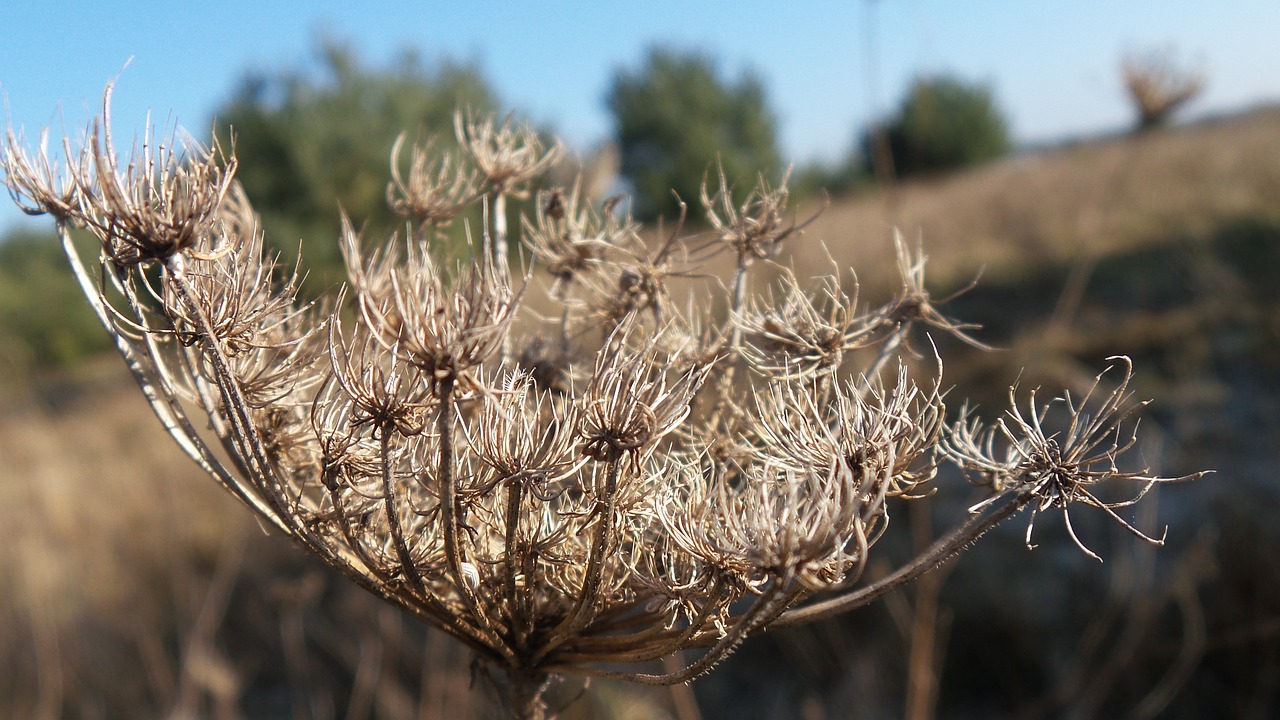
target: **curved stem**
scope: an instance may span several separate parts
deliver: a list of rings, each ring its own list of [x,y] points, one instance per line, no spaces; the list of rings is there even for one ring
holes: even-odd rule
[[[285,494],[281,483],[268,460],[257,431],[253,426],[248,407],[229,363],[206,315],[195,296],[186,274],[184,258],[180,253],[167,258],[164,265],[171,284],[197,324],[199,342],[213,369],[224,406],[231,422],[231,433],[242,456],[251,470],[250,475],[266,493],[266,499],[283,519],[293,521],[287,523],[290,535],[311,536],[309,532],[288,512],[289,508],[280,503]]]
[[[659,627],[624,636],[605,636],[597,638],[586,638],[575,646],[580,650],[557,654],[557,660],[569,660],[575,662],[617,662],[634,663],[655,660],[679,651],[688,646],[689,641],[703,630],[723,596],[724,588],[723,580],[718,578],[710,591],[710,595],[686,628],[676,631]]]
[[[588,616],[593,610],[603,575],[605,549],[612,540],[616,490],[620,471],[621,459],[615,458],[607,461],[606,477],[603,504],[596,507],[601,508],[602,517],[598,521],[591,539],[591,546],[583,583],[574,607],[552,634],[550,639],[538,652],[535,661],[540,661],[586,625]]]
[[[759,628],[762,619],[772,616],[776,608],[776,601],[782,592],[783,580],[774,581],[748,610],[740,616],[738,620],[724,636],[695,661],[678,672],[659,675],[610,671],[589,667],[572,667],[563,669],[564,672],[579,673],[629,681],[647,685],[670,685],[689,681],[709,671],[732,652],[750,633]]]
[[[384,423],[378,428],[380,454],[382,499],[392,542],[401,570],[416,592],[424,597],[429,594],[424,581],[413,559],[401,526],[398,504],[394,486],[393,469],[393,461],[390,444],[390,438],[395,429],[393,423]]]
[[[102,289],[91,279],[71,239],[65,222],[58,222],[57,231],[75,278],[98,319],[111,336],[116,347],[155,414],[170,435],[187,455],[234,496],[287,535],[290,531],[267,502],[238,483],[197,432],[183,410],[179,399],[174,394],[162,375],[157,383],[142,360],[138,351],[117,329],[102,297]]]
[[[480,628],[494,648],[509,658],[511,654],[493,632],[489,616],[479,610],[473,583],[463,568],[464,563],[460,542],[462,523],[458,505],[457,479],[454,469],[454,449],[453,434],[454,396],[455,378],[451,375],[447,375],[438,381],[439,405],[437,419],[437,430],[439,437],[439,456],[437,470],[437,479],[440,490],[440,504],[445,556],[451,580],[471,617],[471,622]]]
[[[835,597],[808,606],[787,611],[771,624],[770,628],[784,627],[827,618],[870,603],[900,586],[912,581],[955,556],[966,546],[979,538],[992,528],[1015,513],[1034,499],[1031,494],[1023,494],[1008,502],[993,513],[985,517],[979,516],[972,518],[937,541],[911,562],[883,579],[847,594]]]

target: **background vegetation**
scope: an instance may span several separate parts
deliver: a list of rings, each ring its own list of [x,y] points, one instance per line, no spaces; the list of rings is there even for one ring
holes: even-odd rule
[[[913,83],[895,115],[887,120],[881,128],[873,128],[864,135],[862,143],[863,152],[869,163],[876,158],[876,142],[887,141],[893,174],[904,177],[950,171],[996,159],[1009,151],[1011,142],[1007,125],[989,88],[951,76],[939,75],[919,78]],[[874,169],[868,164],[868,173]]]
[[[617,71],[606,101],[615,121],[615,138],[621,153],[621,169],[634,193],[634,214],[641,221],[676,217],[679,199],[695,207],[703,181],[719,166],[733,187],[752,187],[758,175],[775,176],[781,167],[775,136],[775,117],[769,108],[763,83],[753,73],[745,72],[734,82],[723,81],[713,60],[707,56],[657,48],[651,51],[641,69]]]
[[[1148,462],[1167,475],[1211,466],[1218,474],[1192,486],[1162,490],[1158,515],[1137,520],[1154,532],[1169,523],[1168,547],[1153,551],[1085,518],[1079,530],[1109,559],[1103,567],[1081,556],[1045,522],[1037,562],[1029,562],[1017,527],[987,540],[944,574],[854,616],[758,638],[692,690],[705,713],[746,718],[899,717],[1273,717],[1280,709],[1280,535],[1272,519],[1280,507],[1273,460],[1280,443],[1280,205],[1280,111],[1270,111],[1024,154],[951,175],[861,191],[836,201],[806,232],[824,241],[839,264],[856,266],[865,292],[873,293],[890,260],[889,227],[923,235],[938,293],[963,288],[985,266],[981,283],[949,308],[956,316],[985,324],[980,338],[1004,349],[946,369],[956,385],[987,388],[982,407],[1000,407],[1003,388],[1021,373],[1022,387],[1078,387],[1110,353],[1129,352],[1138,364],[1139,395],[1159,399],[1144,423],[1164,440],[1142,450]],[[482,716],[463,651],[419,628],[255,526],[250,517],[170,446],[115,358],[93,359],[104,344],[49,238],[24,234],[0,244],[0,354],[9,384],[0,410],[0,713],[7,717],[441,717]],[[379,209],[389,146],[399,128],[421,125],[448,138],[455,93],[475,92],[475,106],[498,102],[466,67],[369,69],[337,47],[324,74],[250,80],[219,116],[235,122],[243,179],[277,241],[290,247],[305,236],[308,259],[336,250],[336,195],[353,216],[393,224]],[[598,683],[581,698],[577,686],[558,690],[566,718],[691,716],[682,688],[654,690]],[[905,554],[919,530],[962,512],[965,498],[942,498],[896,527],[885,552]],[[827,258],[800,257],[800,273],[829,271]],[[684,57],[724,87],[707,61]],[[713,152],[687,178],[702,179]],[[755,108],[768,119],[762,87]]]
[[[369,68],[350,47],[331,41],[318,47],[319,66],[306,72],[248,73],[237,91],[215,115],[220,142],[243,160],[237,176],[262,216],[266,236],[288,258],[296,255],[300,242],[305,243],[312,284],[322,288],[343,280],[335,232],[342,211],[374,236],[395,232],[403,221],[387,208],[388,156],[396,138],[403,131],[411,140],[435,137],[438,148],[456,147],[453,121],[455,109],[484,113],[498,110],[493,92],[477,68],[448,62],[425,63],[415,55],[405,54],[390,68]]]

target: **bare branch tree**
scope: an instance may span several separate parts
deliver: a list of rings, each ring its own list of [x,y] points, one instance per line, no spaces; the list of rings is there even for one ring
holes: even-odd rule
[[[1171,49],[1126,54],[1121,63],[1121,69],[1127,91],[1138,115],[1137,131],[1141,132],[1164,125],[1176,110],[1184,105],[1202,92],[1206,79],[1204,73],[1180,64]]]

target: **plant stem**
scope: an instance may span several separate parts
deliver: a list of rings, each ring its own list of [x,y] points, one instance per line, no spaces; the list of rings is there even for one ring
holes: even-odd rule
[[[616,457],[607,461],[606,477],[603,502],[597,500],[602,516],[598,521],[592,536],[589,556],[586,567],[584,581],[574,607],[556,629],[551,638],[539,651],[535,661],[540,661],[574,635],[586,624],[586,618],[593,612],[604,570],[604,557],[606,546],[611,542],[616,491],[622,458]]]
[[[548,683],[548,676],[544,673],[517,668],[509,671],[508,678],[510,683],[507,701],[513,718],[517,720],[545,720],[546,706],[542,698]]]
[[[909,582],[934,569],[957,554],[966,546],[979,538],[992,528],[1018,511],[1032,500],[1033,496],[1028,493],[1018,496],[987,517],[979,516],[972,518],[936,542],[910,563],[882,579],[856,591],[807,606],[790,610],[782,614],[770,627],[782,627],[819,620],[868,604],[900,586]]]
[[[429,594],[422,577],[415,564],[401,528],[398,505],[394,487],[393,468],[393,461],[390,444],[390,437],[394,430],[394,423],[383,423],[379,429],[379,440],[382,486],[384,508],[394,549],[404,576],[421,596],[425,597]]]

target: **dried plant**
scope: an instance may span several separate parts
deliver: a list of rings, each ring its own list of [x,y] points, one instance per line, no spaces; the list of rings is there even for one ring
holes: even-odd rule
[[[388,184],[386,194],[388,206],[399,215],[429,226],[446,224],[473,202],[477,192],[476,172],[450,153],[432,154],[432,143],[414,144],[411,149],[409,176],[406,181],[401,173],[400,154],[406,136],[401,132],[393,145],[390,164],[391,180]]]
[[[1144,131],[1163,125],[1176,110],[1201,93],[1206,79],[1202,72],[1187,68],[1178,63],[1171,50],[1129,54],[1121,61],[1121,70],[1126,88],[1138,114],[1138,131]]]
[[[1156,483],[1180,480],[1124,467],[1120,457],[1134,446],[1129,361],[1118,357],[1119,382],[1102,375],[1083,399],[1017,406],[991,427],[966,415],[947,423],[940,360],[913,349],[910,337],[924,327],[982,348],[968,325],[944,316],[924,286],[924,256],[897,240],[902,289],[883,306],[862,309],[837,277],[818,279],[815,291],[786,270],[776,291],[753,292],[752,270],[776,261],[783,241],[798,242],[799,228],[785,217],[786,184],[761,184],[739,204],[726,184],[702,197],[711,232],[684,236],[682,221],[652,249],[615,204],[586,208],[576,189],[544,191],[523,223],[525,247],[550,281],[513,276],[506,257],[502,212],[495,212],[458,265],[438,260],[433,231],[394,237],[369,249],[347,222],[339,233],[351,284],[314,305],[296,298],[297,276],[265,251],[253,210],[232,180],[236,162],[218,150],[166,139],[123,160],[115,154],[105,116],[60,172],[43,149],[32,159],[12,132],[0,162],[8,189],[28,211],[53,215],[79,282],[166,429],[190,457],[269,524],[372,592],[462,642],[499,678],[514,717],[541,717],[543,688],[556,676],[603,676],[653,684],[682,683],[706,672],[755,632],[846,612],[926,573],[1017,512],[1096,507],[1151,543],[1118,513]],[[527,128],[458,116],[464,157],[431,160],[428,145],[415,147],[408,182],[393,168],[388,200],[427,229],[451,219],[462,205],[522,192],[553,158]],[[941,463],[958,464],[983,495],[966,520],[915,558],[872,585],[856,585],[897,506],[931,493]],[[706,276],[696,264],[723,252],[732,259],[732,277],[703,283],[697,302],[677,303],[670,279]],[[547,320],[521,311],[528,293],[541,286],[557,312]],[[85,228],[101,241],[98,260],[81,258],[69,234]],[[700,649],[692,663],[650,674],[644,664]],[[1097,487],[1106,481],[1135,485],[1130,499],[1108,501]],[[1048,426],[1060,409],[1062,431]]]

